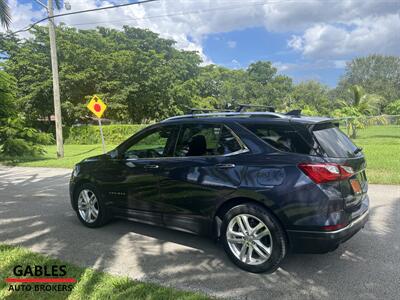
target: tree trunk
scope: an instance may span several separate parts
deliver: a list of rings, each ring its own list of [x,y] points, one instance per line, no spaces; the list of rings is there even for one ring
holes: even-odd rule
[[[351,123],[352,131],[351,139],[352,137],[352,139],[356,139],[357,135],[356,130],[356,125],[353,123]]]

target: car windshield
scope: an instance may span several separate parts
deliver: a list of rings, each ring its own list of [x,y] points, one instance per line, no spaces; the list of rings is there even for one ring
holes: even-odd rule
[[[313,131],[314,136],[328,157],[338,158],[349,157],[355,157],[357,152],[358,147],[352,143],[352,141],[337,127],[333,124],[324,124],[315,127]]]

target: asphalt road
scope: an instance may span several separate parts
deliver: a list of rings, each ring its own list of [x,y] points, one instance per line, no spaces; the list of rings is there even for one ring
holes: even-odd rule
[[[371,212],[370,221],[364,229],[334,252],[323,255],[290,254],[284,261],[282,267],[272,274],[253,274],[242,271],[234,266],[226,257],[221,247],[209,240],[179,232],[126,221],[116,221],[100,229],[90,229],[81,225],[69,205],[68,190],[68,180],[71,171],[66,169],[16,168],[0,167],[0,243],[17,244],[30,248],[34,251],[63,259],[82,266],[91,267],[115,274],[127,275],[135,279],[150,281],[183,289],[200,291],[219,297],[249,299],[400,299],[400,186],[371,185],[369,194],[371,199]]]

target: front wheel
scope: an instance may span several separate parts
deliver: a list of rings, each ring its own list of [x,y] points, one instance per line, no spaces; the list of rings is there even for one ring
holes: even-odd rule
[[[223,246],[229,257],[236,265],[245,270],[253,273],[272,272],[276,270],[286,254],[287,244],[283,230],[277,220],[266,210],[261,206],[254,204],[243,204],[234,207],[228,211],[224,217],[221,230]]]
[[[82,184],[75,193],[74,198],[76,210],[77,215],[79,219],[85,226],[90,227],[99,227],[105,224],[110,220],[111,216],[99,194],[95,186],[91,184]]]

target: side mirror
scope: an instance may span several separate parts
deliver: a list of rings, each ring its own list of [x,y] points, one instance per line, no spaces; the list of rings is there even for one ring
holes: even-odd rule
[[[118,149],[115,149],[111,151],[110,150],[109,155],[111,159],[115,159],[118,158],[119,152],[118,154]]]

